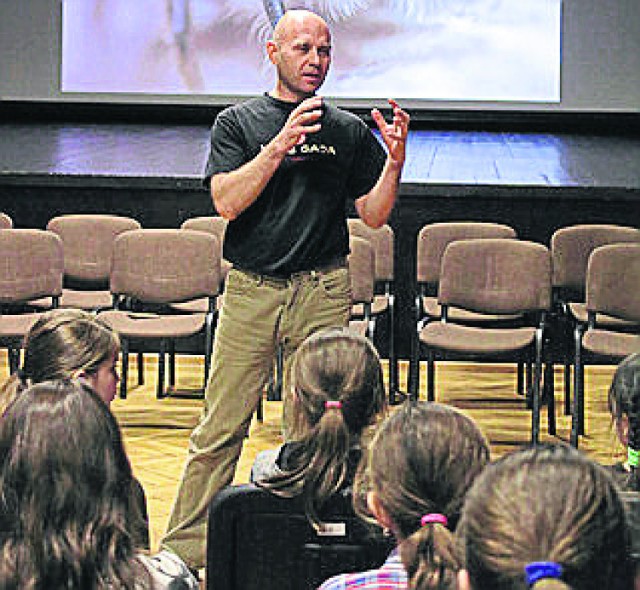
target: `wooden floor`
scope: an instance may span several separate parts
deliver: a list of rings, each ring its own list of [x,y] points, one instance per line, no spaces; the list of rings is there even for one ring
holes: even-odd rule
[[[114,401],[112,407],[121,425],[134,472],[145,488],[149,507],[152,549],[156,548],[165,528],[182,469],[190,431],[197,422],[202,404],[201,400],[184,398],[202,387],[202,359],[196,356],[179,356],[177,376],[180,396],[156,400],[154,394],[156,371],[155,357],[150,356],[145,359],[145,384],[139,387],[135,382],[135,363],[132,367],[128,399]],[[530,414],[525,408],[521,397],[515,395],[515,371],[511,365],[480,365],[456,363],[439,363],[437,374],[438,401],[450,403],[462,409],[477,421],[489,440],[494,458],[528,442],[530,434]],[[586,367],[586,425],[588,436],[580,440],[581,448],[598,461],[609,464],[619,458],[621,450],[615,439],[606,406],[606,394],[614,368],[608,367]],[[265,417],[263,423],[253,423],[241,457],[235,482],[247,482],[250,467],[257,452],[280,444],[281,403],[264,401]],[[556,390],[558,431],[556,440],[568,440],[570,421],[562,412],[562,372],[559,366],[556,371]],[[543,410],[541,431],[543,440],[552,440],[546,432],[546,414]],[[407,364],[401,363],[401,388],[405,384]],[[6,376],[6,354],[0,363],[0,377]]]

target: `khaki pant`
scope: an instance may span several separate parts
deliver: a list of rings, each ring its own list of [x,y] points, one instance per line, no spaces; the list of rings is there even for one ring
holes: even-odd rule
[[[232,482],[244,440],[261,394],[271,372],[277,345],[283,345],[286,375],[291,355],[308,335],[322,328],[347,325],[350,307],[350,283],[347,269],[342,267],[331,270],[300,273],[287,280],[273,279],[234,269],[228,275],[222,310],[215,336],[211,373],[205,396],[205,406],[198,425],[191,434],[186,464],[162,546],[176,552],[192,568],[205,567],[208,505],[219,490]],[[283,390],[286,426],[288,396],[286,382]]]

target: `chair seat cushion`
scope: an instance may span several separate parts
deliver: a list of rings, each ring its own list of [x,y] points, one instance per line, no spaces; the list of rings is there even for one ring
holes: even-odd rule
[[[387,296],[383,294],[379,294],[374,296],[374,300],[371,306],[371,315],[379,315],[386,312],[389,306],[389,302]],[[363,304],[360,303],[352,305],[351,313],[352,317],[360,317],[364,315],[364,308]]]
[[[171,308],[185,313],[208,313],[208,297],[183,302],[173,303],[169,304]],[[216,298],[216,309],[220,310],[222,306],[223,297],[222,295]]]
[[[515,314],[505,314],[503,315],[478,313],[454,307],[449,307],[449,319],[459,322],[473,324],[485,324],[494,322],[516,320],[521,316]],[[441,308],[436,297],[424,296],[422,300],[423,309],[426,316],[440,320],[442,312]]]
[[[619,332],[615,332],[597,328],[585,331],[582,343],[583,349],[591,353],[621,359],[633,353],[640,352],[640,335],[636,334],[627,334]]]
[[[534,342],[536,329],[532,327],[508,328],[503,329],[485,328],[478,328],[450,323],[444,323],[436,321],[427,324],[421,331],[419,335],[420,341],[427,346],[448,351],[491,356],[521,350],[529,346]]]
[[[186,337],[197,333],[202,330],[205,324],[206,314],[174,315],[158,315],[150,313],[140,313],[117,310],[111,310],[99,313],[98,317],[107,323],[122,336],[128,338],[177,338]]]
[[[0,315],[0,338],[13,339],[20,339],[25,336],[41,315],[38,313],[26,313],[24,314],[4,314]]]
[[[597,314],[596,319],[597,325],[602,328],[621,329],[623,330],[638,325],[633,322],[614,317],[606,314]],[[587,323],[588,319],[586,304],[582,303],[570,303],[568,307],[571,315],[578,322],[583,323]]]

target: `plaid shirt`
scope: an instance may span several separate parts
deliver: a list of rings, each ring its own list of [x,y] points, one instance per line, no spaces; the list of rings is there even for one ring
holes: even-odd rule
[[[407,590],[407,577],[406,572],[401,562],[397,548],[394,549],[380,569],[366,571],[364,572],[338,575],[331,578],[323,583],[318,590]]]

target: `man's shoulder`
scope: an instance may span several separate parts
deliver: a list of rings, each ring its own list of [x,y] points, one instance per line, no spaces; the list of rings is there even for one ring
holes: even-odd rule
[[[227,106],[220,111],[217,118],[234,118],[241,114],[255,112],[263,109],[269,105],[269,102],[265,95],[261,95],[241,100],[233,104]]]
[[[329,103],[325,103],[327,114],[334,118],[343,124],[358,126],[358,125],[367,126],[361,117],[354,113],[346,109]]]

